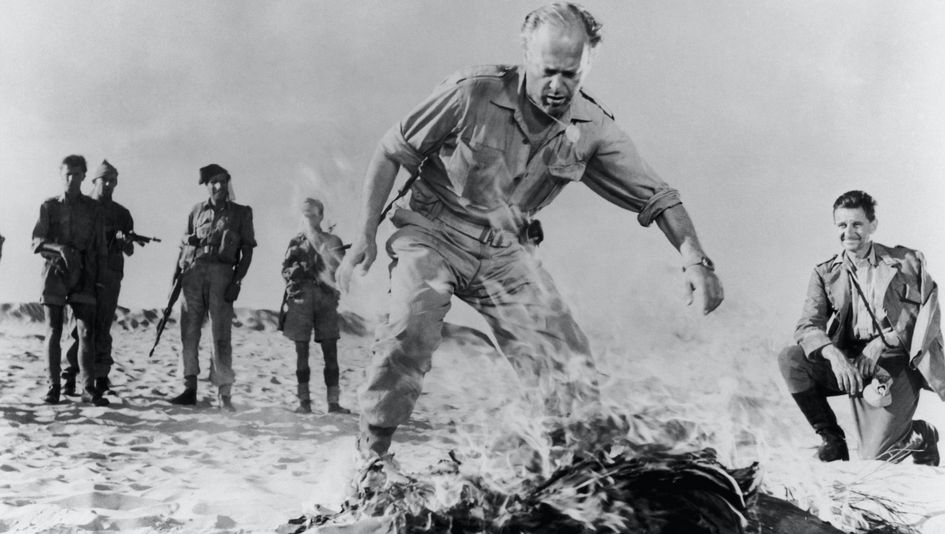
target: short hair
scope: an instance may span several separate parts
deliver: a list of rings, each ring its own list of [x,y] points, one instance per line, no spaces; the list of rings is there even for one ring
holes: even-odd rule
[[[835,211],[840,208],[853,209],[859,208],[863,210],[868,220],[871,222],[875,220],[875,213],[876,201],[866,192],[859,190],[851,190],[839,196],[834,203],[833,210]]]
[[[302,203],[302,207],[303,211],[309,206],[313,206],[317,207],[322,215],[324,214],[324,204],[320,200],[310,197],[305,199]]]
[[[74,154],[65,157],[61,162],[61,166],[80,168],[83,172],[87,172],[87,166],[85,158],[83,156]]]
[[[540,27],[546,24],[551,24],[561,28],[567,28],[577,24],[583,29],[592,48],[597,46],[602,40],[602,24],[587,10],[581,5],[569,2],[558,2],[535,9],[526,16],[521,29],[522,44],[527,45],[532,33]]]

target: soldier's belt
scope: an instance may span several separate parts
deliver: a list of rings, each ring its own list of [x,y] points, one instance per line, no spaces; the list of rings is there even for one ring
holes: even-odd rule
[[[518,241],[517,236],[510,232],[466,220],[447,209],[442,209],[434,218],[453,229],[482,243],[498,248],[505,248],[510,246]]]

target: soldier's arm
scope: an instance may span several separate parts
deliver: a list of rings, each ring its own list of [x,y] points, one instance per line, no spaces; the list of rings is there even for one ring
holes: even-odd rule
[[[257,244],[255,238],[252,209],[248,206],[244,206],[240,224],[241,240],[241,246],[239,255],[239,259],[234,269],[234,282],[240,282],[246,275],[253,258],[253,249]]]
[[[131,256],[134,252],[134,242],[126,237],[134,231],[134,223],[133,218],[130,213],[130,211],[125,210],[123,219],[122,229],[123,235],[125,238],[122,242],[122,250],[126,256]]]

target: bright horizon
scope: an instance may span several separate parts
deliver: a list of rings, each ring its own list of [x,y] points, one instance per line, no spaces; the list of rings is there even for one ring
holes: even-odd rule
[[[94,168],[106,157],[120,172],[115,198],[133,212],[136,232],[162,238],[128,258],[120,305],[133,308],[162,308],[188,211],[208,195],[197,182],[199,168],[213,161],[231,171],[238,201],[253,206],[259,245],[237,306],[277,309],[283,288],[279,270],[285,247],[299,227],[298,201],[313,194],[326,200],[326,219],[346,243],[353,240],[363,171],[379,137],[448,74],[471,64],[519,63],[518,28],[524,15],[542,2],[266,2],[5,2],[0,34],[0,229],[7,239],[0,264],[0,302],[38,301],[41,260],[30,252],[29,237],[43,199],[61,193],[58,164],[67,153],[83,154],[89,162],[88,193]],[[800,309],[811,268],[838,251],[829,206],[844,191],[863,188],[879,200],[877,242],[924,250],[932,275],[945,280],[945,232],[940,212],[945,196],[945,99],[945,11],[934,3],[840,2],[777,3],[745,0],[707,7],[705,3],[584,2],[604,24],[604,41],[585,87],[612,111],[656,172],[679,190],[727,290],[724,308],[764,305],[787,335]],[[563,290],[587,316],[619,317],[634,298],[678,300],[678,257],[655,227],[640,229],[634,215],[615,208],[576,183],[540,216],[548,236],[541,253]],[[380,256],[368,278],[342,304],[370,316],[382,311],[387,261],[379,240]]]

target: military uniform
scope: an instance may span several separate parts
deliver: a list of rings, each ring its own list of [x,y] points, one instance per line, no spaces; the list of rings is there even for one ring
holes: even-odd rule
[[[859,267],[843,252],[816,266],[811,276],[802,316],[797,325],[794,337],[798,344],[784,349],[779,355],[779,365],[790,392],[817,433],[838,433],[843,437],[825,397],[846,394],[840,389],[830,364],[820,353],[827,346],[833,344],[852,360],[861,354],[870,343],[879,348],[878,373],[883,380],[892,379],[887,406],[873,405],[862,396],[850,397],[859,443],[859,456],[864,459],[898,460],[923,443],[912,419],[918,404],[920,390],[924,387],[933,389],[945,400],[945,359],[942,354],[942,336],[937,316],[938,302],[936,285],[926,270],[922,253],[905,247],[887,247],[874,242],[871,250]],[[883,330],[889,340],[879,344]],[[855,278],[860,288],[858,292],[851,278]],[[916,421],[924,432],[926,423]]]
[[[112,356],[112,338],[110,331],[117,309],[123,276],[124,256],[133,254],[133,244],[129,242],[125,243],[116,238],[116,233],[121,232],[127,235],[133,232],[134,224],[130,212],[123,205],[111,200],[100,200],[104,217],[105,239],[108,253],[104,263],[96,305],[94,332],[95,378],[106,379],[114,362]],[[61,375],[68,380],[76,376],[77,371],[78,331],[73,327],[72,332],[73,342],[67,352],[68,366]]]
[[[334,284],[334,275],[343,251],[341,239],[331,233],[321,233],[317,246],[304,232],[290,240],[283,263],[282,275],[286,282],[285,321],[283,325],[283,334],[296,343],[298,395],[301,413],[308,413],[311,409],[311,399],[309,385],[311,370],[308,364],[308,343],[312,338],[321,345],[324,363],[323,374],[329,411],[348,413],[347,409],[340,407],[340,373],[336,341],[340,336],[338,308],[340,294]]]
[[[68,304],[77,320],[79,341],[77,363],[84,387],[92,392],[95,374],[92,332],[97,285],[104,277],[103,272],[107,255],[104,236],[104,218],[101,203],[81,194],[71,197],[64,194],[47,200],[41,205],[39,218],[32,232],[32,243],[34,252],[42,254],[45,259],[42,275],[42,291],[40,302],[47,306],[60,308]],[[58,339],[47,339],[48,372],[50,384],[58,389],[60,383],[61,351]],[[74,252],[73,266],[68,267],[59,254],[43,250],[45,245],[62,245]]]
[[[547,205],[570,183],[583,182],[613,204],[638,213],[638,221],[646,227],[664,210],[680,203],[678,192],[662,181],[639,155],[631,140],[615,123],[613,117],[584,91],[575,95],[569,110],[539,143],[530,142],[521,106],[525,105],[523,70],[513,66],[488,66],[469,69],[452,76],[383,137],[380,148],[388,157],[420,176],[412,186],[409,207],[395,209],[392,220],[397,229],[386,244],[392,260],[387,320],[378,329],[366,381],[360,393],[362,427],[391,428],[406,422],[420,394],[424,375],[431,369],[431,355],[441,341],[441,327],[454,294],[484,316],[506,357],[524,380],[553,397],[589,380],[593,366],[589,343],[527,241],[520,237],[534,214]],[[570,392],[560,398],[565,404],[575,397]]]
[[[322,245],[316,248],[303,232],[290,241],[283,263],[282,275],[286,283],[286,314],[283,332],[286,337],[294,341],[308,341],[313,338],[317,342],[340,338],[338,310],[339,294],[333,282],[334,269],[329,269],[325,257],[328,253],[338,254],[342,245],[339,238],[331,234],[325,235]]]
[[[182,373],[186,390],[196,390],[196,380],[200,371],[198,352],[202,326],[209,313],[213,346],[209,380],[218,388],[219,395],[228,397],[235,377],[232,367],[231,326],[234,305],[225,299],[225,293],[234,276],[234,268],[239,261],[241,249],[256,246],[251,207],[227,201],[219,210],[215,210],[209,200],[195,205],[188,217],[187,228],[180,258],[182,303],[181,307]],[[195,235],[200,244],[196,246],[189,244],[187,238]]]

